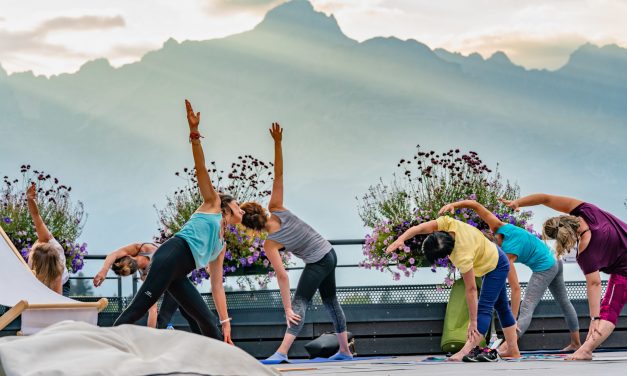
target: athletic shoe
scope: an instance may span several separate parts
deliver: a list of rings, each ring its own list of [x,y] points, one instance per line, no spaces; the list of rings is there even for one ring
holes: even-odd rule
[[[351,354],[346,354],[339,351],[337,353],[327,359],[332,360],[342,361],[346,360],[351,360],[353,359],[353,355]]]
[[[497,362],[500,358],[496,349],[490,349],[486,348],[478,355],[477,355],[476,359],[480,362]]]
[[[484,351],[478,346],[474,347],[469,353],[464,356],[462,360],[464,362],[476,362],[480,361],[476,358]]]

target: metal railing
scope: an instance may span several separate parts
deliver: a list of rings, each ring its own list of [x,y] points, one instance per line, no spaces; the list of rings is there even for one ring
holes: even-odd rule
[[[361,245],[365,244],[365,239],[335,239],[328,241],[334,246],[357,245]],[[107,280],[117,280],[117,296],[121,298],[123,296],[123,277],[117,276],[107,276]],[[132,277],[132,293],[133,297],[137,293],[139,277],[136,272]],[[104,261],[108,255],[86,255],[84,260],[100,260]],[[70,276],[70,280],[92,280],[94,276],[86,276]],[[358,264],[341,264],[336,266],[339,268],[355,268],[361,266]],[[300,266],[296,267],[289,267],[285,269],[289,271],[301,270],[305,267]]]

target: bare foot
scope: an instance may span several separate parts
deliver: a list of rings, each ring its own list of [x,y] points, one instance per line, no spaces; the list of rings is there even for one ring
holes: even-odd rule
[[[500,355],[501,355],[508,352],[508,347],[509,349],[507,342],[505,342],[497,349]]]
[[[562,351],[574,351],[578,350],[581,346],[580,342],[579,344],[570,343],[567,347],[566,347],[561,350]]]
[[[587,350],[582,347],[580,347],[575,353],[565,358],[567,360],[592,360],[592,352],[591,352]]]
[[[520,352],[516,349],[516,350],[508,350],[504,352],[499,352],[499,355],[503,358],[521,358],[521,356]]]
[[[454,361],[458,362],[462,361],[464,355],[459,352],[455,354],[448,358],[448,361]]]

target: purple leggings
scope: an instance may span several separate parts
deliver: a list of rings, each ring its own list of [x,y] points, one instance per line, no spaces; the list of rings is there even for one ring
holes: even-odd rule
[[[627,276],[624,276],[616,274],[612,274],[609,279],[606,291],[601,304],[600,318],[616,325],[619,315],[627,301]]]

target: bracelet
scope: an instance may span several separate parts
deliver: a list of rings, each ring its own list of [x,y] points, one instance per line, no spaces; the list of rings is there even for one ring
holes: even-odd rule
[[[590,319],[591,317],[591,321],[593,321],[600,320],[601,318],[597,316],[591,316]]]
[[[198,140],[205,137],[200,134],[200,133],[195,131],[191,131],[189,137],[189,141],[191,144],[192,140]]]
[[[219,321],[221,325],[222,324],[223,324],[227,322],[229,322],[233,319],[230,317],[227,318]]]

